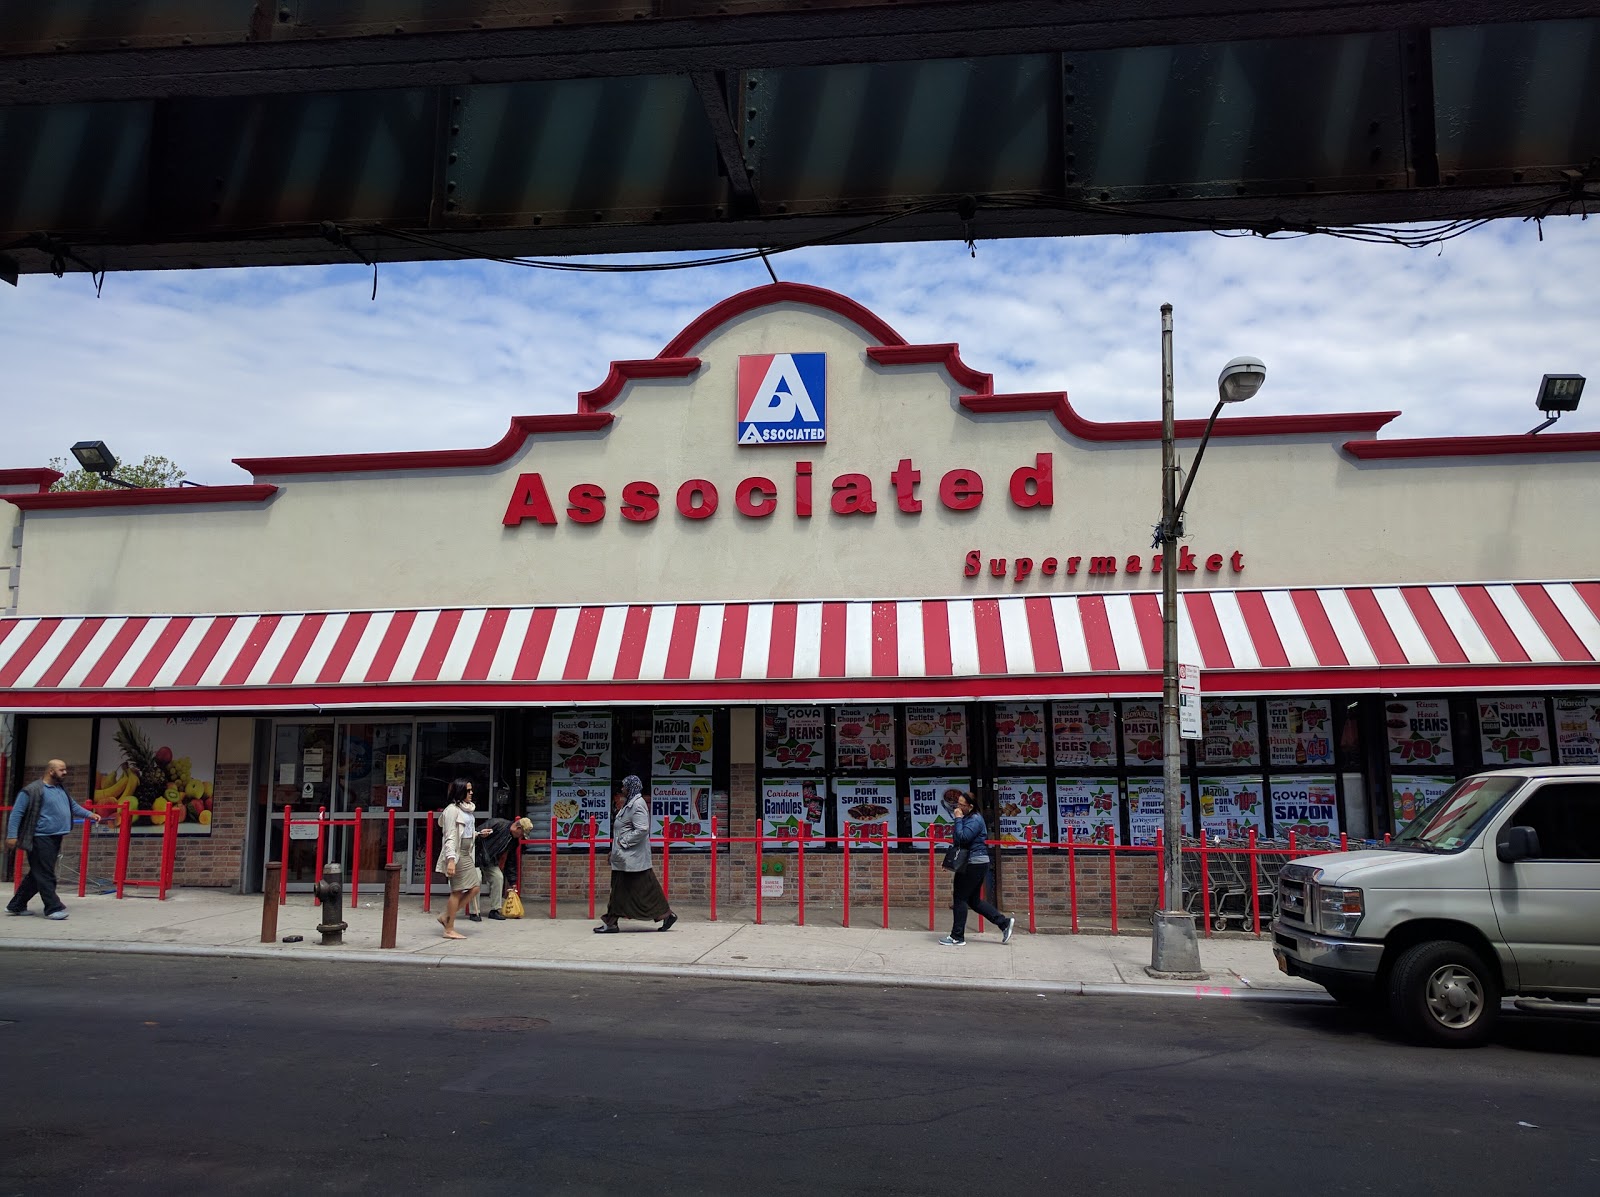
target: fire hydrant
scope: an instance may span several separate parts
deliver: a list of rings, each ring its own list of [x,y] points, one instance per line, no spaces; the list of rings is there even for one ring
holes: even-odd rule
[[[313,884],[313,892],[321,903],[322,922],[316,927],[322,936],[322,945],[342,945],[342,936],[348,925],[342,918],[342,866],[337,862],[329,862],[324,865],[322,880]]]

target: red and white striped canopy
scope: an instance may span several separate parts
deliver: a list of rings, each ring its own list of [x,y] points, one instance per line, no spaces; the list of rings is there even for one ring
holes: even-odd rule
[[[250,615],[41,617],[0,620],[0,710],[187,710],[369,705],[466,705],[994,697],[1159,693],[1162,650],[1160,597],[1154,592],[997,598],[476,608]],[[1180,596],[1180,658],[1201,663],[1206,692],[1519,688],[1600,686],[1600,581],[1437,586],[1189,591]]]

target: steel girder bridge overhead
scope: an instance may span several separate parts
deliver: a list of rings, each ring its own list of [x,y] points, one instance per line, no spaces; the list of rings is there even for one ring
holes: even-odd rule
[[[1267,231],[1364,223],[1548,215],[1581,209],[1600,168],[1600,1],[1154,0],[1135,4],[1096,0],[638,0],[0,0],[0,273],[234,266],[796,245],[818,241],[891,241],[1225,228]]]

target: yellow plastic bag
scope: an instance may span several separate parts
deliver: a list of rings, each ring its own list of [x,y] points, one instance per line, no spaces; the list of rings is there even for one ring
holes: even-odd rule
[[[507,891],[502,906],[501,913],[505,919],[520,919],[524,917],[523,904],[517,891],[513,889]]]

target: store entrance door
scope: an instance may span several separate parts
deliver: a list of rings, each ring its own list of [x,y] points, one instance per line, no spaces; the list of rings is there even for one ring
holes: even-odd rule
[[[408,846],[421,828],[416,825],[412,799],[413,787],[414,725],[410,720],[345,722],[338,727],[331,813],[335,819],[351,819],[358,808],[361,812],[359,865],[361,886],[374,895],[381,894],[388,857],[388,814],[394,812],[394,859],[403,865],[409,858]],[[354,828],[335,828],[327,858],[340,860],[348,888],[356,863]]]

